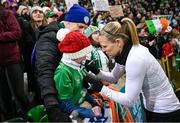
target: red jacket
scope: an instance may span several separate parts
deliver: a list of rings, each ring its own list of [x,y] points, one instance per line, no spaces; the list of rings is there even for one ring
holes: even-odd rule
[[[15,17],[11,11],[3,9],[0,5],[0,7],[0,40],[0,65],[9,64],[14,64],[19,63],[20,59],[20,53],[18,43],[19,40],[20,42],[21,34],[21,30],[19,25]]]

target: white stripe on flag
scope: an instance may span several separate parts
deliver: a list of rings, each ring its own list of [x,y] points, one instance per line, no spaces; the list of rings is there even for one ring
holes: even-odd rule
[[[159,19],[155,19],[157,20],[152,20],[153,23],[156,29],[156,33],[160,33],[162,29],[162,25]]]

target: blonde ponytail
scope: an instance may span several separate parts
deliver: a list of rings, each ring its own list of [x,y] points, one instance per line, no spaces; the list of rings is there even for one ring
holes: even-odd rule
[[[105,27],[101,30],[100,34],[104,35],[113,42],[114,40],[115,42],[115,39],[119,38],[123,38],[124,42],[127,42],[128,38],[129,39],[128,35],[127,35],[120,30],[122,30],[122,26],[119,22],[115,21],[111,22],[110,22],[104,26]]]
[[[133,44],[139,44],[139,40],[137,32],[136,27],[134,23],[131,19],[127,18],[123,18],[121,21],[121,22],[127,24],[129,33],[130,33],[130,36]],[[126,34],[125,31],[124,33]],[[125,24],[121,24],[123,25]],[[123,28],[123,27],[122,26],[122,28]]]

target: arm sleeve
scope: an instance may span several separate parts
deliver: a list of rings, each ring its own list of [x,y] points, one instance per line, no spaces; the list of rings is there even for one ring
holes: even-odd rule
[[[8,12],[7,16],[6,17],[6,22],[5,22],[7,27],[9,28],[3,32],[0,33],[0,42],[12,42],[20,40],[21,36],[21,30],[19,24],[17,20],[13,14],[12,12]]]
[[[74,96],[73,92],[75,91],[73,87],[71,78],[69,76],[68,72],[62,68],[60,68],[60,70],[55,72],[55,76],[54,77],[56,88],[58,92],[58,98],[59,96],[60,100],[63,100],[73,98],[73,94]]]
[[[125,93],[118,92],[110,89],[104,85],[101,91],[101,93],[107,96],[111,99],[115,101],[115,102],[119,102],[121,104],[129,106],[138,98],[142,88],[144,77],[145,77],[146,69],[145,63],[140,59],[135,59],[137,60],[129,61],[129,62],[126,68],[127,69],[126,74],[125,91]]]
[[[71,83],[70,77],[69,79],[67,72],[66,74],[64,71],[64,70],[59,71],[62,72],[57,74],[59,75],[55,76],[55,80],[59,80],[58,81],[56,85],[58,92],[59,93],[60,91],[60,93],[59,97],[61,98],[60,101],[60,105],[61,109],[68,113],[69,115],[72,111],[76,110],[79,114],[82,117],[91,118],[95,115],[94,114],[91,109],[87,109],[83,107],[77,106],[79,105],[74,105],[73,101],[72,97],[73,99],[73,92],[75,91],[72,86]]]
[[[81,117],[88,118],[93,118],[94,116],[94,114],[92,110],[90,109],[86,109],[86,108],[75,105],[73,103],[72,99],[67,99],[60,102],[60,107],[63,111],[68,113],[69,115],[72,111],[76,110],[78,112]]]
[[[97,76],[100,80],[101,79],[105,80],[111,83],[116,83],[119,78],[125,73],[125,66],[121,65],[117,63],[116,62],[115,66],[111,72],[106,72],[101,70],[99,74],[97,74]]]
[[[56,68],[57,67],[60,60],[60,53],[57,47],[57,45],[53,39],[50,39],[46,37],[40,37],[36,44],[36,53],[35,68],[37,81],[40,87],[41,91],[41,95],[44,101],[45,105],[45,106],[50,105],[58,104],[58,102],[56,96],[56,92],[54,78],[54,72]],[[54,34],[49,33],[49,37],[51,34],[51,36]]]

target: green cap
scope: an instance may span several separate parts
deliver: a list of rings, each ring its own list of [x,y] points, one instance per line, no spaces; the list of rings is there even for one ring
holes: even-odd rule
[[[47,17],[45,18],[53,17],[57,16],[55,12],[53,11],[47,11],[45,15]]]
[[[95,26],[90,25],[87,29],[84,30],[84,33],[86,37],[90,37],[93,33],[99,31],[99,28]]]
[[[48,117],[46,113],[44,105],[38,105],[32,108],[27,112],[27,116],[30,121],[35,122],[47,122],[48,121]]]

